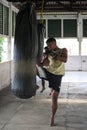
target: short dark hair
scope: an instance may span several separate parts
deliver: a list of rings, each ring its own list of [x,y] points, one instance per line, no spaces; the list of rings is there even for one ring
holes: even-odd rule
[[[56,39],[54,38],[48,38],[46,42],[48,45],[50,42],[54,42],[52,41],[56,42]]]

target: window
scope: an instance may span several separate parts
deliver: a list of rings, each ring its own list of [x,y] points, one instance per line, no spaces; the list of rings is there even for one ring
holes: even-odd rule
[[[3,6],[0,2],[0,34],[3,34]]]
[[[61,20],[48,20],[48,37],[61,37]]]
[[[9,11],[8,7],[4,6],[3,5],[4,11],[4,16],[3,14],[4,22],[4,35],[8,35],[9,33],[9,26],[8,28],[9,22]]]
[[[5,6],[0,3],[0,34],[9,35],[9,26],[8,28],[9,22],[9,8]]]
[[[66,19],[64,20],[63,21],[63,36],[66,37],[77,37],[77,20],[75,19]]]
[[[7,61],[8,48],[8,38],[2,37],[0,37],[0,43],[2,43],[2,47],[1,45],[2,51],[0,53],[1,60],[0,61],[2,62]]]
[[[83,37],[87,37],[87,19],[83,19]]]

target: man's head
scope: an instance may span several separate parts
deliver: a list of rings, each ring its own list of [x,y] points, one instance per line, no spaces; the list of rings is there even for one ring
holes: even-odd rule
[[[53,50],[57,47],[56,44],[56,40],[54,38],[50,38],[48,39],[47,39],[46,43],[49,49]]]

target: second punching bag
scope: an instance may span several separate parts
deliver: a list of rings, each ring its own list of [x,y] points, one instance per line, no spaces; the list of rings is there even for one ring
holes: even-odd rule
[[[38,22],[37,30],[38,34],[38,51],[37,58],[38,62],[41,62],[42,61],[43,53],[44,42],[44,38],[45,28],[44,23],[42,23]]]
[[[34,96],[36,89],[36,60],[38,47],[37,36],[37,23],[36,18],[35,7],[33,3],[31,2],[27,2],[29,3],[24,4],[20,9],[17,15],[16,22],[15,38],[14,41],[14,55],[13,70],[12,87],[11,86],[12,91],[17,97],[24,98],[29,98],[33,96]]]

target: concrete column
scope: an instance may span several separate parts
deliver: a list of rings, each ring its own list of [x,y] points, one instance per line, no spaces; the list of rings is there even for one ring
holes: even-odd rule
[[[82,36],[82,19],[80,11],[77,16],[77,36],[79,43],[79,55],[81,55],[81,48]]]
[[[46,19],[46,38],[48,38],[48,19]]]

